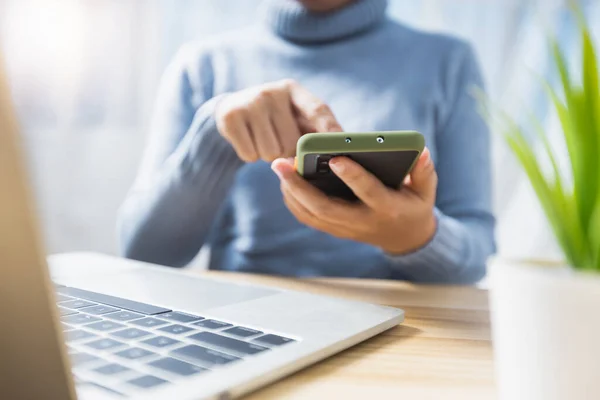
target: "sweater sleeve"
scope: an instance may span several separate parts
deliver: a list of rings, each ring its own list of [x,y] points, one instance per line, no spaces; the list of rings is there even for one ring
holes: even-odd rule
[[[217,130],[213,115],[215,106],[223,95],[212,98],[213,79],[209,60],[205,57],[199,61],[190,59],[185,48],[167,69],[162,79],[151,125],[150,136],[136,180],[119,212],[118,231],[123,255],[129,258],[176,267],[184,266],[192,260],[204,243],[215,218],[242,163],[228,142],[223,139]]]
[[[437,152],[436,167],[439,179],[435,213],[437,220],[437,230],[432,240],[422,248],[412,253],[399,256],[388,256],[392,269],[398,277],[418,282],[473,283],[481,279],[485,274],[486,259],[495,251],[494,231],[495,221],[492,212],[491,195],[490,134],[485,122],[478,112],[476,101],[472,94],[473,87],[483,88],[482,78],[474,54],[468,45],[462,43],[450,62],[446,77],[444,101],[440,108],[435,144]]]

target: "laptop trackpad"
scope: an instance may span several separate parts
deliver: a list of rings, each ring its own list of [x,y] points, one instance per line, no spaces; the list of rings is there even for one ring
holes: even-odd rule
[[[277,290],[211,280],[192,275],[176,273],[147,268],[140,268],[106,276],[96,275],[91,279],[87,279],[83,276],[63,280],[63,284],[115,296],[188,312],[199,312],[280,293]]]

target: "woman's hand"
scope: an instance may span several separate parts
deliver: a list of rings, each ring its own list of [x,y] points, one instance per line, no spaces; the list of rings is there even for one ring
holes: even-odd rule
[[[302,178],[295,170],[292,159],[277,159],[272,164],[272,168],[280,178],[283,197],[288,208],[299,221],[309,226],[337,237],[358,241],[376,246],[391,254],[403,254],[419,249],[431,240],[436,230],[436,219],[433,212],[437,185],[437,175],[428,150],[426,148],[402,188],[398,190],[389,189],[375,177],[349,158],[337,157],[330,161],[330,169],[352,189],[361,202],[355,204],[335,198],[330,198]]]
[[[301,135],[310,132],[338,132],[342,130],[329,107],[318,98],[293,80],[282,80],[245,89],[225,96],[218,104],[215,111],[216,124],[221,135],[231,143],[239,157],[246,162],[253,162],[260,159],[270,162],[279,157],[293,157],[296,152],[296,144]]]

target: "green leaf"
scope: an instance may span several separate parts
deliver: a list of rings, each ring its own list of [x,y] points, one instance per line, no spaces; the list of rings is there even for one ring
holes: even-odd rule
[[[536,156],[532,148],[525,138],[523,131],[513,122],[505,118],[504,121],[509,127],[505,130],[505,139],[525,171],[548,219],[555,235],[568,260],[575,265],[579,265],[581,258],[580,251],[582,244],[576,240],[581,236],[578,231],[577,227],[570,227],[562,222],[566,220],[568,211],[565,206],[564,193],[548,183],[543,174]]]
[[[585,253],[585,240],[582,228],[579,222],[577,210],[572,205],[573,199],[570,193],[565,192],[561,175],[555,153],[545,132],[539,120],[532,114],[530,118],[537,133],[538,138],[542,142],[545,154],[549,161],[552,167],[552,173],[548,183],[550,190],[555,212],[559,212],[559,217],[563,226],[563,233],[568,239],[562,240],[571,248],[576,248],[578,252]],[[551,210],[546,211],[551,213]]]
[[[583,52],[583,80],[585,111],[588,118],[587,123],[588,134],[590,137],[589,166],[585,169],[589,171],[587,178],[588,182],[592,184],[589,190],[595,192],[591,194],[591,208],[589,229],[590,239],[590,244],[594,250],[593,257],[594,261],[593,265],[598,269],[600,246],[600,165],[598,158],[600,151],[600,93],[597,58],[593,42],[590,33],[585,24],[585,19],[580,14],[580,28],[582,32]]]
[[[553,150],[547,135],[544,131],[542,126],[540,122],[534,114],[530,114],[529,119],[530,117],[531,122],[535,129],[537,136],[542,143],[544,148],[545,153],[547,157],[551,164],[553,173],[552,177],[558,194],[564,195],[563,189],[562,178],[554,150]]]
[[[561,94],[544,81],[545,89],[559,118],[567,149],[570,171],[561,171],[557,160],[558,156],[541,124],[534,116],[529,116],[539,141],[530,144],[523,128],[515,123],[513,119],[501,111],[491,110],[490,102],[480,100],[484,115],[489,119],[499,117],[502,132],[506,142],[523,168],[533,188],[565,257],[574,268],[592,270],[600,273],[600,81],[596,51],[584,17],[580,9],[575,6],[581,35],[581,85],[574,82],[567,67],[566,59],[556,40],[549,40],[555,66],[560,76]],[[542,170],[545,159],[549,162],[550,168]]]
[[[599,179],[597,150],[600,150],[595,112],[597,108],[598,90],[598,75],[594,49],[589,33],[586,28],[584,19],[580,16],[580,25],[582,45],[582,73],[584,85],[583,89],[571,81],[564,56],[555,40],[551,42],[556,66],[560,75],[566,106],[559,101],[555,91],[549,90],[561,122],[570,156],[574,185],[574,197],[578,205],[577,210],[578,217],[584,231],[588,230],[591,218],[599,188]]]
[[[556,111],[560,121],[568,151],[571,167],[571,174],[574,174],[575,168],[574,164],[578,158],[577,151],[578,153],[577,141],[573,129],[570,115],[567,108],[562,102],[554,90],[547,81],[543,81],[544,87],[554,106],[555,111]]]
[[[591,250],[592,252],[592,260],[590,268],[600,272],[600,195],[597,199],[594,212],[592,215],[589,234],[590,242],[592,246]]]
[[[568,105],[570,101],[568,94],[569,89],[571,86],[571,82],[570,75],[568,70],[566,61],[563,53],[556,39],[551,39],[550,42],[553,59],[559,73],[560,78],[562,83],[562,86],[565,91],[565,99]]]
[[[579,169],[574,177],[576,200],[579,204],[579,216],[583,227],[587,230],[595,204],[598,187],[597,175],[598,161],[596,131],[590,121],[587,105],[587,100],[584,92],[580,90],[574,89],[572,93],[573,103],[569,109],[578,141],[578,163]]]

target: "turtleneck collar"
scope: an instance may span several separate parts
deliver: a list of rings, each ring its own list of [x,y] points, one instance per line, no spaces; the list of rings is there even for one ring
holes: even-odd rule
[[[287,40],[303,43],[322,43],[337,40],[369,30],[384,20],[388,0],[356,0],[341,9],[326,13],[313,13],[304,8],[298,0],[265,0],[262,5],[262,16],[268,26],[278,35]]]

